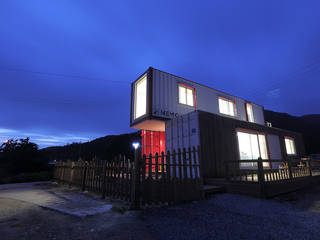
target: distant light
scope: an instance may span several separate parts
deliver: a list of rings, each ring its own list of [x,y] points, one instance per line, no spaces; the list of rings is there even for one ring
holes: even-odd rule
[[[133,142],[135,143],[132,143],[132,146],[136,149],[141,145],[137,142]]]
[[[5,140],[4,143],[6,144],[10,141],[7,140]]]

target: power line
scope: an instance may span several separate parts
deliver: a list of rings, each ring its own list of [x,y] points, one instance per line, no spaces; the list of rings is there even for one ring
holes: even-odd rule
[[[97,78],[82,76],[73,75],[56,73],[45,72],[29,70],[25,69],[13,68],[0,67],[0,70],[10,71],[17,72],[24,72],[34,74],[46,75],[50,76],[61,77],[73,78],[80,79],[89,80],[100,81],[111,82],[121,84],[131,84],[129,83],[124,81],[108,80],[101,78]]]
[[[50,103],[64,104],[68,104],[81,103],[82,107],[84,102],[86,103],[93,104],[97,105],[97,104],[101,105],[113,103],[114,102],[109,100],[109,101],[102,99],[88,99],[88,98],[80,100],[76,99],[61,99],[63,98],[57,99],[53,98],[33,97],[26,97],[24,98],[21,97],[17,98],[6,98],[3,100],[1,101],[8,102],[15,102],[34,103],[41,103],[45,104]]]

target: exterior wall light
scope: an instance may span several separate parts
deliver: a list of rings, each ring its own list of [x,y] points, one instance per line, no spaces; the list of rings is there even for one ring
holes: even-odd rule
[[[136,151],[138,147],[139,149],[140,144],[138,142],[134,142],[133,144],[132,142],[132,146],[133,146]]]

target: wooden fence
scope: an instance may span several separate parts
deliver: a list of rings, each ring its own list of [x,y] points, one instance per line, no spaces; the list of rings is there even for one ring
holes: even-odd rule
[[[254,195],[258,195],[264,197],[266,197],[289,191],[303,185],[305,183],[312,177],[312,169],[309,160],[305,161],[301,161],[301,159],[293,158],[288,158],[284,160],[263,160],[260,158],[256,160],[246,160],[230,161],[226,163],[226,180],[230,183],[247,183],[246,189],[239,185],[232,185],[240,191],[249,191],[247,193]]]
[[[109,197],[120,199],[131,202],[133,208],[138,208],[142,205],[161,204],[171,204],[194,200],[198,200],[203,197],[202,180],[200,173],[199,154],[199,149],[193,148],[186,149],[164,153],[140,157],[137,152],[134,162],[128,159],[124,156],[120,156],[108,161],[95,161],[85,162],[81,161],[75,162],[57,162],[55,167],[54,178],[60,182],[79,187],[83,190],[93,191],[102,195],[102,198]]]

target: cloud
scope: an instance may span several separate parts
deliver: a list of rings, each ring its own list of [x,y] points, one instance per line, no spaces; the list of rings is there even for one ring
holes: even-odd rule
[[[276,89],[274,89],[267,92],[267,97],[272,98],[279,98],[280,96],[280,89],[278,88]]]
[[[92,136],[91,138],[65,133],[64,135],[64,133],[57,135],[52,135],[40,134],[33,132],[25,132],[21,130],[8,129],[4,128],[0,128],[0,143],[4,142],[8,139],[17,139],[29,137],[31,142],[34,142],[38,144],[40,148],[52,146],[59,146],[64,145],[75,142],[84,142],[89,141],[97,137],[98,136]]]
[[[12,129],[0,128],[0,134],[8,134],[17,132],[17,131]]]

